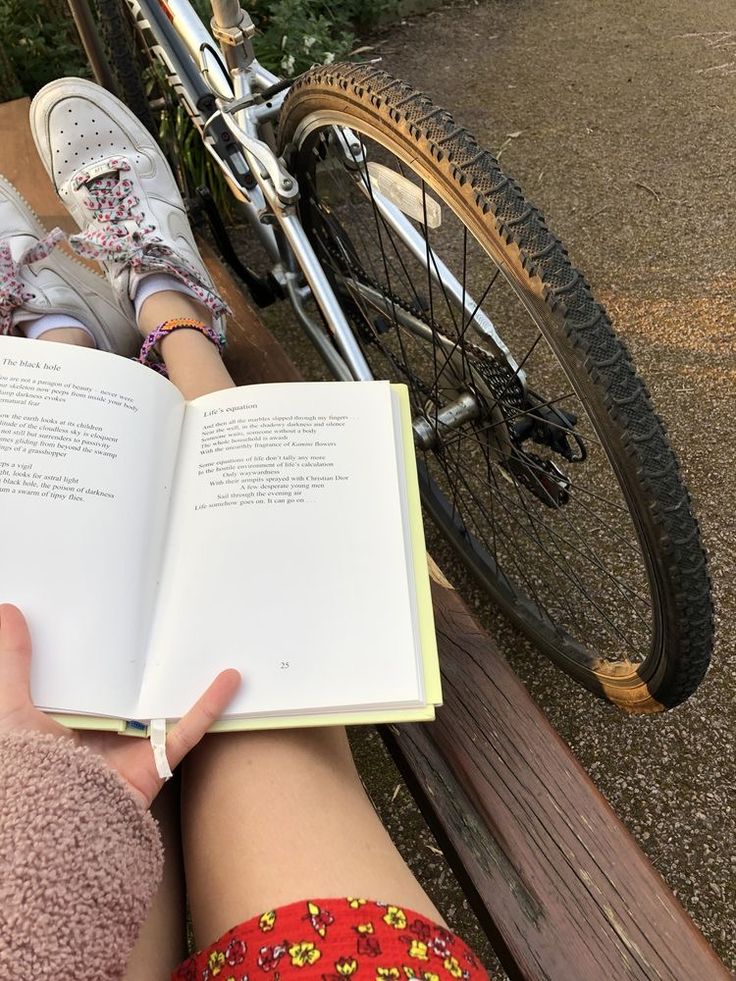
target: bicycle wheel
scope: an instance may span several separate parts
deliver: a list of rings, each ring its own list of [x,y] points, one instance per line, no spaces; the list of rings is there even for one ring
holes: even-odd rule
[[[151,99],[145,79],[150,63],[138,41],[132,16],[125,8],[122,0],[93,0],[100,38],[116,84],[116,95],[135,113],[138,118],[154,136],[158,136],[158,123],[151,109]]]
[[[652,712],[676,705],[692,693],[706,673],[712,642],[712,606],[704,553],[678,465],[644,387],[602,309],[535,207],[525,202],[517,185],[502,174],[496,160],[427,97],[372,66],[343,64],[313,69],[295,83],[284,105],[279,126],[281,148],[301,187],[300,217],[344,305],[375,376],[406,382],[411,395],[420,479],[425,507],[499,606],[547,656],[590,690],[631,711]]]
[[[215,184],[218,177],[201,142],[199,133],[190,118],[193,109],[187,108],[184,91],[178,85],[175,70],[164,66],[154,52],[161,48],[151,26],[136,4],[134,12],[125,0],[93,0],[97,15],[98,29],[116,85],[115,94],[129,107],[157,141],[167,158],[185,202],[191,202],[199,184]]]

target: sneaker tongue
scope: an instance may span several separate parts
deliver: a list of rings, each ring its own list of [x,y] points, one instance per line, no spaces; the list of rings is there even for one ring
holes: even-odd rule
[[[86,168],[83,175],[85,184],[92,182],[104,177],[117,177],[122,167],[122,161],[118,159],[112,158],[113,159],[104,160]]]
[[[124,159],[113,157],[101,160],[75,173],[70,182],[72,190],[78,191],[85,187],[92,188],[99,180],[108,179],[118,180],[122,171],[126,171],[131,168]]]
[[[85,206],[93,212],[95,220],[99,219],[101,225],[113,230],[114,235],[134,234],[140,231],[138,217],[131,213],[133,199],[129,197],[131,182],[124,183],[123,172],[131,171],[130,165],[124,158],[112,157],[98,161],[77,172],[72,179],[72,188],[79,193]]]

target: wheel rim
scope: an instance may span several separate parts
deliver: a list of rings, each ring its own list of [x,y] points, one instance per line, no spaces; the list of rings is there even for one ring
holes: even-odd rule
[[[652,560],[628,511],[626,479],[618,480],[619,460],[604,446],[606,427],[582,402],[580,378],[571,374],[553,331],[559,330],[541,301],[479,244],[473,221],[458,218],[461,206],[438,177],[405,146],[369,123],[336,111],[318,111],[304,118],[295,135],[299,176],[306,183],[301,215],[316,247],[352,315],[365,354],[377,376],[407,381],[414,411],[431,418],[462,389],[472,393],[482,410],[479,417],[454,430],[431,452],[418,452],[426,506],[450,538],[475,553],[464,557],[500,605],[547,652],[564,661],[570,671],[618,688],[641,684],[656,668],[661,630]],[[377,206],[370,170],[362,169],[360,188],[331,127],[350,126],[369,160],[384,165],[417,187],[423,213],[411,220],[429,245],[424,267],[400,243]],[[481,333],[467,308],[466,299],[490,316],[537,399],[534,410],[522,412],[508,382],[483,377],[499,361],[497,348]],[[529,426],[571,441],[569,417],[578,417],[572,428],[587,449],[587,459],[578,465],[562,459],[560,450],[527,436],[521,443],[521,470],[510,468],[509,435]],[[453,270],[463,296],[451,298],[428,271],[438,255]],[[550,483],[567,487],[568,504],[553,507],[531,487],[540,480],[547,495],[552,462],[563,472]],[[446,342],[420,346],[418,324],[397,323],[396,310],[413,310],[414,318],[443,336]],[[441,223],[432,229],[428,211],[440,206]],[[377,304],[365,286],[384,291],[383,305]],[[498,445],[500,435],[505,438],[506,458]]]

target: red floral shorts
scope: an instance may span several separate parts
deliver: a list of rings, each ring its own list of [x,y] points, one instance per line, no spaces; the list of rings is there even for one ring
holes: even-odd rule
[[[172,976],[172,981],[312,981],[406,981],[488,981],[486,973],[468,946],[455,935],[419,914],[396,906],[354,898],[337,898],[299,901],[264,913],[233,928],[205,950],[197,952],[180,965]]]

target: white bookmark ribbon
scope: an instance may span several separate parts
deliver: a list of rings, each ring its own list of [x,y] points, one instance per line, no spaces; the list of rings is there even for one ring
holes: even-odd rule
[[[170,768],[166,752],[166,719],[155,719],[151,721],[149,729],[150,740],[157,772],[159,777],[165,781],[171,778],[173,774]]]

